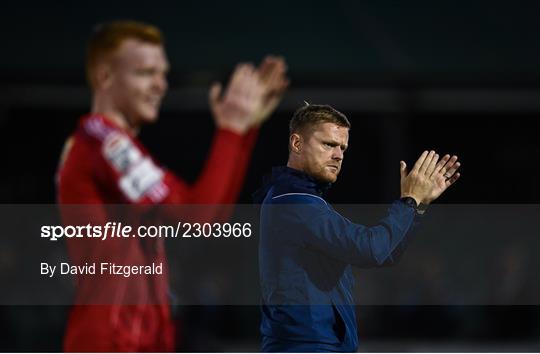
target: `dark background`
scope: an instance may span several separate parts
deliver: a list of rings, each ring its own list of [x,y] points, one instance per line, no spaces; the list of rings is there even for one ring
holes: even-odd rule
[[[152,23],[163,29],[172,70],[169,77],[170,92],[165,100],[159,124],[145,128],[140,137],[158,159],[188,181],[196,179],[208,150],[214,127],[206,102],[207,89],[213,80],[225,81],[237,61],[258,62],[266,53],[282,54],[288,62],[292,84],[276,114],[263,126],[239,202],[250,203],[250,196],[272,165],[285,164],[287,153],[287,123],[293,111],[305,101],[330,104],[347,114],[352,123],[350,144],[339,181],[326,197],[333,203],[387,203],[399,196],[399,159],[404,159],[410,165],[425,148],[459,155],[462,165],[462,178],[438,203],[469,204],[537,204],[540,200],[540,146],[536,121],[540,113],[540,2],[519,2],[325,1],[220,2],[100,1],[85,3],[63,1],[6,3],[0,15],[0,30],[3,36],[0,64],[0,149],[3,153],[0,180],[1,203],[55,203],[54,173],[63,142],[73,129],[79,116],[88,112],[91,96],[84,79],[84,51],[86,39],[95,23],[116,19],[135,19]],[[516,301],[515,306],[366,306],[358,308],[361,350],[465,351],[540,350],[540,311],[534,306],[520,306]],[[179,351],[258,351],[258,308],[248,307],[183,307],[177,313],[181,329]],[[5,307],[0,308],[0,351],[60,351],[66,307]]]

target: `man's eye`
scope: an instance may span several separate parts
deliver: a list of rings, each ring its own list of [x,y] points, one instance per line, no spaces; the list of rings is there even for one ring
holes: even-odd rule
[[[149,69],[140,69],[142,70],[138,70],[137,73],[138,75],[145,76],[153,75],[153,70]]]

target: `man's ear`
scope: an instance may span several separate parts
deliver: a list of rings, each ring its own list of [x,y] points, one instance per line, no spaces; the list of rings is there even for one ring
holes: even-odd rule
[[[113,71],[110,63],[106,62],[102,62],[97,65],[95,72],[95,80],[96,88],[103,90],[108,88],[112,85],[113,77]]]
[[[290,135],[290,140],[289,142],[290,152],[299,154],[302,148],[302,143],[303,143],[301,135],[297,134],[298,133],[294,133]]]

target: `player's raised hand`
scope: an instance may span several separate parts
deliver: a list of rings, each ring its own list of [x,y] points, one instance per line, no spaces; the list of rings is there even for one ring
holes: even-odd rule
[[[259,103],[257,110],[254,115],[254,124],[259,125],[269,118],[280,102],[284,93],[289,85],[289,80],[286,75],[287,67],[284,58],[270,55],[264,58],[257,70],[263,87],[263,94]]]
[[[241,134],[245,133],[248,129],[254,125],[254,117],[260,106],[260,103],[264,94],[264,86],[257,71],[252,64],[246,63],[238,64],[232,75],[228,85],[224,92],[220,83],[214,83],[211,88],[209,94],[210,107],[216,123],[218,127],[228,129]]]
[[[283,57],[267,56],[256,70],[251,64],[239,64],[235,70],[224,93],[219,83],[214,83],[211,88],[209,96],[211,110],[218,127],[230,129],[239,133],[243,133],[253,126],[257,126],[264,122],[273,112],[281,100],[282,96],[289,84],[289,80],[286,76],[287,68]]]
[[[457,181],[460,175],[457,171],[460,166],[457,156],[445,155],[439,162],[439,155],[434,151],[424,151],[413,167],[411,171],[407,173],[407,167],[404,161],[400,161],[401,185],[401,197],[413,197],[418,203],[429,204],[436,199],[450,186]]]

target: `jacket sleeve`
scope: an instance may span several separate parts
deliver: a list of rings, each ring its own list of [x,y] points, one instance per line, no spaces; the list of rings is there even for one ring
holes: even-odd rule
[[[342,216],[330,207],[325,201],[314,196],[291,196],[288,204],[275,205],[282,209],[281,216],[283,231],[288,233],[304,246],[324,253],[333,258],[361,267],[375,267],[388,266],[394,264],[405,249],[410,234],[418,220],[415,210],[401,201],[396,201],[389,207],[387,215],[374,226],[370,227],[354,223]]]

